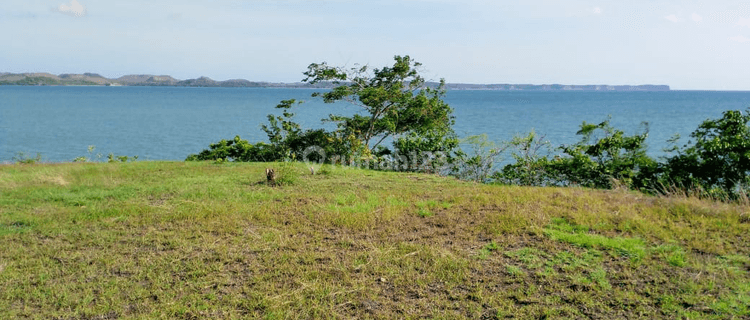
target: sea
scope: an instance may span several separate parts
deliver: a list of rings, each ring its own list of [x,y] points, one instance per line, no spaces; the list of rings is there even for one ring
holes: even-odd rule
[[[106,160],[106,155],[137,156],[139,160],[184,160],[188,155],[200,152],[214,142],[239,136],[251,142],[268,140],[260,127],[267,122],[267,115],[282,113],[275,107],[281,100],[294,99],[305,102],[294,109],[296,121],[306,128],[332,128],[333,124],[320,122],[330,114],[350,115],[362,111],[356,106],[344,103],[327,104],[310,96],[316,89],[162,87],[24,86],[0,86],[0,164],[40,155],[43,162],[69,162],[78,157]],[[532,131],[552,145],[552,154],[561,145],[576,143],[582,137],[575,135],[582,123],[599,123],[608,119],[613,126],[631,135],[648,130],[648,153],[655,157],[665,156],[664,148],[669,146],[668,140],[678,133],[681,137],[680,144],[688,143],[691,133],[706,119],[720,117],[726,110],[747,110],[750,106],[750,92],[692,91],[626,92],[448,90],[444,100],[454,108],[455,122],[454,130],[463,138],[486,133],[488,140],[499,144]]]

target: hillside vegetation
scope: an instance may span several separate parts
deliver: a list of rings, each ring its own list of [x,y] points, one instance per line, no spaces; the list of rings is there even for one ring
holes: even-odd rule
[[[465,318],[660,318],[721,319],[750,317],[750,219],[747,206],[675,197],[655,197],[629,191],[503,186],[470,183],[426,174],[385,172],[317,165],[315,176],[301,163],[128,162],[124,163],[14,164],[0,167],[0,318],[66,319],[245,318],[283,319],[306,318],[450,319]],[[265,182],[266,167],[277,168],[284,185],[272,186]]]

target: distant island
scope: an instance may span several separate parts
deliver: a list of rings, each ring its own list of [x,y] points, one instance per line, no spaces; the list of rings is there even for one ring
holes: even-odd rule
[[[244,87],[267,88],[330,88],[334,85],[330,83],[318,83],[313,85],[301,82],[289,83],[258,82],[241,79],[235,79],[223,81],[216,81],[207,77],[202,77],[195,79],[179,80],[167,75],[128,75],[113,79],[107,78],[95,73],[53,75],[49,73],[0,73],[0,85],[53,86],[81,85],[86,86],[163,86],[186,87]],[[666,85],[574,85],[552,84],[537,85],[529,84],[478,84],[448,83],[446,87],[450,90],[491,90],[514,91],[670,91],[670,87]],[[428,86],[438,86],[436,82],[429,82]]]

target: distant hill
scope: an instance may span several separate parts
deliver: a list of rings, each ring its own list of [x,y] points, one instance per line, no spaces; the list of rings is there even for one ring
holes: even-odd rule
[[[84,74],[85,75],[63,74],[59,76],[47,73],[24,73],[20,74],[4,73],[0,76],[0,85],[104,85],[108,83],[108,79],[102,77],[97,75],[99,77],[94,77]]]
[[[113,80],[114,82],[119,83],[123,85],[137,85],[172,86],[181,80],[174,79],[170,76],[166,75],[154,76],[156,75],[127,75]]]
[[[207,77],[201,77],[197,79],[190,79],[182,81],[177,82],[176,86],[198,87],[217,87],[219,86],[219,82],[213,80]]]
[[[17,74],[2,72],[0,76],[0,85],[81,85],[104,86],[172,86],[195,87],[254,87],[277,88],[332,88],[332,83],[320,83],[313,85],[299,82],[295,83],[283,83],[255,82],[243,79],[234,79],[223,81],[217,81],[207,77],[200,77],[196,79],[179,80],[167,75],[151,75],[147,74],[135,75],[127,75],[114,79],[110,79],[95,73],[53,75],[49,73],[23,73]],[[574,85],[552,84],[535,85],[531,84],[477,84],[450,83],[446,86],[450,90],[492,90],[515,91],[669,91],[670,87],[666,85]],[[439,83],[431,82],[427,86],[437,87]]]
[[[99,85],[105,85],[112,82],[110,80],[100,75],[92,73],[86,73],[82,74],[63,74],[59,75],[60,80],[65,81],[74,81],[91,82],[95,83]]]

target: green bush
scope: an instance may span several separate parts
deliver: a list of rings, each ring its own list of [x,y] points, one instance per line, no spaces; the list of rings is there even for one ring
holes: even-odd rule
[[[689,136],[694,139],[690,141],[681,148],[672,148],[676,154],[668,159],[666,165],[666,181],[671,184],[686,189],[702,189],[710,195],[719,198],[735,198],[746,191],[749,181],[748,176],[750,172],[750,128],[747,123],[750,119],[750,113],[737,110],[724,111],[722,118],[718,119],[707,119]]]
[[[26,153],[22,152],[18,152],[13,158],[13,162],[20,164],[35,164],[41,161],[42,157],[41,153],[37,153],[35,157],[28,156]]]
[[[689,136],[694,139],[681,147],[673,146],[669,151],[675,155],[665,158],[665,162],[658,162],[646,155],[647,130],[639,134],[628,136],[622,131],[611,127],[609,120],[596,124],[583,123],[577,134],[583,138],[578,143],[559,147],[562,154],[552,158],[537,153],[545,144],[532,133],[525,137],[516,137],[510,144],[515,150],[513,156],[516,162],[505,166],[503,170],[493,175],[493,180],[501,183],[523,185],[576,185],[595,188],[613,188],[621,186],[650,193],[671,193],[678,191],[684,194],[697,194],[723,200],[733,200],[747,194],[747,189],[750,183],[750,112],[732,110],[724,112],[720,119],[707,119]],[[676,143],[678,136],[669,142]]]
[[[492,170],[497,162],[501,161],[502,154],[508,146],[506,144],[489,141],[486,134],[471,136],[463,140],[463,143],[470,146],[471,150],[468,154],[462,151],[452,164],[450,173],[460,179],[477,182],[489,182],[492,174]]]
[[[646,139],[649,132],[629,136],[611,126],[608,119],[598,124],[583,123],[577,133],[582,138],[578,143],[571,145],[563,145],[557,149],[563,153],[552,158],[546,155],[540,155],[540,151],[549,144],[533,132],[524,137],[516,137],[511,143],[515,150],[513,156],[516,162],[505,166],[501,172],[496,172],[493,176],[494,180],[502,183],[541,186],[556,185],[560,186],[575,185],[594,188],[610,188],[622,186],[640,190],[647,190],[656,184],[659,171],[658,163],[646,155]]]
[[[549,150],[550,142],[545,140],[543,136],[538,135],[533,130],[524,136],[516,135],[511,141],[508,146],[512,151],[511,155],[515,162],[505,165],[502,170],[494,173],[491,179],[498,183],[505,184],[529,186],[546,186],[556,184],[556,181],[549,171]]]
[[[276,146],[261,142],[255,144],[251,144],[246,140],[241,139],[238,135],[232,140],[222,140],[216,143],[211,144],[208,149],[202,151],[198,154],[189,155],[186,160],[189,161],[219,160],[226,161],[242,161],[265,162],[276,161],[282,158],[282,151]]]
[[[594,188],[611,188],[617,184],[639,189],[652,186],[658,166],[657,162],[646,155],[646,146],[645,141],[648,135],[647,130],[643,133],[630,136],[626,136],[623,131],[613,128],[607,120],[597,124],[582,123],[580,130],[576,134],[582,136],[581,141],[573,145],[559,147],[565,156],[554,158],[547,166],[560,182]]]

